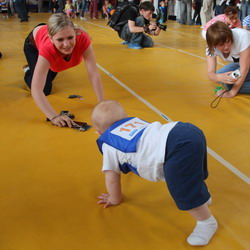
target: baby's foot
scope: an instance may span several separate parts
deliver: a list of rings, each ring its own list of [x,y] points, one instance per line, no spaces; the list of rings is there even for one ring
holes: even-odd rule
[[[210,240],[216,231],[218,227],[218,224],[216,220],[212,215],[210,218],[204,221],[198,221],[196,226],[194,230],[187,239],[187,240],[190,245],[197,246],[202,246],[207,245]]]

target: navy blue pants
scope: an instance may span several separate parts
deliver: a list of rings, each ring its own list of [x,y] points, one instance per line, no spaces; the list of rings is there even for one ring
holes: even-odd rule
[[[197,127],[191,124],[187,123],[178,122],[176,126],[170,131],[166,145],[166,151],[164,167],[164,173],[166,182],[170,193],[179,209],[182,210],[188,210],[200,206],[209,200],[210,196],[206,185],[204,181],[208,176],[207,163],[207,159],[206,140],[202,131]]]

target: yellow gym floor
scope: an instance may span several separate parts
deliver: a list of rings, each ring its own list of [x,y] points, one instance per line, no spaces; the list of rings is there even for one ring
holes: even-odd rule
[[[151,183],[132,174],[122,175],[124,202],[119,206],[106,209],[97,204],[97,196],[106,190],[101,167],[102,159],[95,142],[97,135],[93,128],[85,132],[52,126],[37,107],[24,83],[22,66],[26,63],[23,51],[24,39],[36,24],[47,21],[49,14],[32,14],[29,23],[20,23],[18,18],[0,21],[0,50],[3,54],[0,64],[0,93],[1,117],[0,126],[1,136],[0,171],[0,250],[146,250],[173,250],[192,249],[185,240],[192,231],[196,223],[188,213],[179,211],[171,198],[164,182]],[[154,38],[156,44],[154,48],[139,50],[130,50],[123,46],[115,31],[109,28],[103,19],[82,21],[74,18],[74,22],[83,26],[92,38],[100,74],[103,82],[106,99],[117,99],[126,109],[129,116],[137,116],[150,122],[158,120],[163,123],[169,120],[190,122],[200,127],[207,137],[210,175],[207,182],[213,198],[211,210],[219,223],[219,228],[209,245],[203,249],[217,249],[233,250],[250,249],[250,167],[250,95],[239,95],[232,99],[222,99],[218,107],[214,109],[209,106],[214,97],[215,84],[206,79],[205,41],[201,38],[200,26],[185,26],[169,20],[167,31]],[[90,123],[90,113],[97,100],[88,81],[84,63],[76,67],[58,74],[54,84],[53,93],[48,98],[57,111],[68,110],[76,116],[75,120]],[[67,99],[70,94],[82,95],[84,99]]]

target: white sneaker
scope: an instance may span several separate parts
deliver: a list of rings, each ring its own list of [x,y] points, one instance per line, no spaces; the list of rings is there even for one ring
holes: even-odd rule
[[[86,20],[88,19],[84,17],[80,17],[80,20]]]

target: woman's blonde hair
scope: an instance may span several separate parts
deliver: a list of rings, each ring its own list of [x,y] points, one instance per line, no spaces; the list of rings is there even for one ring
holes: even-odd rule
[[[231,41],[233,44],[234,39],[233,38],[233,34],[230,28],[224,23],[220,21],[217,21],[209,27],[206,33],[206,38],[208,49],[211,55],[212,53],[213,55],[214,48],[216,48],[216,46],[221,45],[225,43]]]
[[[102,133],[111,126],[115,122],[127,117],[127,115],[121,104],[116,101],[112,100],[107,100],[99,103],[95,106],[92,112],[91,117],[92,123],[93,125],[98,131]]]
[[[50,37],[52,37],[63,29],[63,28],[68,27],[72,27],[75,31],[80,30],[84,30],[81,26],[75,25],[65,14],[61,13],[57,13],[52,15],[51,16],[48,21],[48,33]]]

